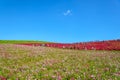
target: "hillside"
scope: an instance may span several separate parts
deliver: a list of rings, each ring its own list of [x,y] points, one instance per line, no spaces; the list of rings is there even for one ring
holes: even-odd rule
[[[63,48],[70,49],[85,50],[120,50],[120,40],[109,40],[105,41],[95,41],[87,42],[73,43],[57,43],[43,42],[34,42],[36,41],[32,42],[33,41],[29,42],[23,42],[25,43],[20,42],[20,44],[24,45],[33,46],[43,46],[48,47]]]
[[[12,44],[0,44],[0,80],[120,80],[120,51],[104,51],[86,50],[79,50],[63,49],[53,48],[38,46],[35,47],[31,46],[20,45]]]
[[[0,40],[0,44],[19,44],[32,43],[32,44],[35,43],[50,43],[46,41],[41,41],[29,40]]]

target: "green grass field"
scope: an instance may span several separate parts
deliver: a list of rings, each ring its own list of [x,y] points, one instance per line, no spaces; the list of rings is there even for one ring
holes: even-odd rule
[[[8,80],[120,80],[120,51],[108,51],[82,50],[76,50],[64,49],[60,49],[44,47],[40,47],[26,46],[11,44],[0,44],[0,76],[5,78]]]
[[[52,42],[42,41],[38,41],[32,40],[34,41],[30,40],[0,40],[0,44],[16,44],[29,43],[50,43]]]

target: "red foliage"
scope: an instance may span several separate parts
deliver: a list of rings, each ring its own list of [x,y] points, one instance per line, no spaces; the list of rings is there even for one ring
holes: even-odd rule
[[[5,77],[1,76],[0,75],[0,80],[7,80]]]
[[[83,42],[79,43],[74,43],[70,44],[66,43],[67,44],[63,43],[65,44],[61,43],[31,43],[23,44],[21,45],[34,46],[42,46],[49,47],[62,48],[71,49],[86,50],[120,50],[120,40],[110,40],[108,41],[101,41],[89,42],[85,42],[81,43]]]

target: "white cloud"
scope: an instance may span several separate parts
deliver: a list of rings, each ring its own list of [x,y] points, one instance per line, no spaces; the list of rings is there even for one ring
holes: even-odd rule
[[[72,11],[71,10],[68,10],[62,14],[65,16],[72,15]]]

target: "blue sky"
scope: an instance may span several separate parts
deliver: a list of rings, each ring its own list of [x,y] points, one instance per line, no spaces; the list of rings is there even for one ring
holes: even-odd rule
[[[75,42],[88,41],[101,40],[120,39],[120,0],[0,0],[0,39],[5,40],[40,40],[44,41],[61,42]]]

